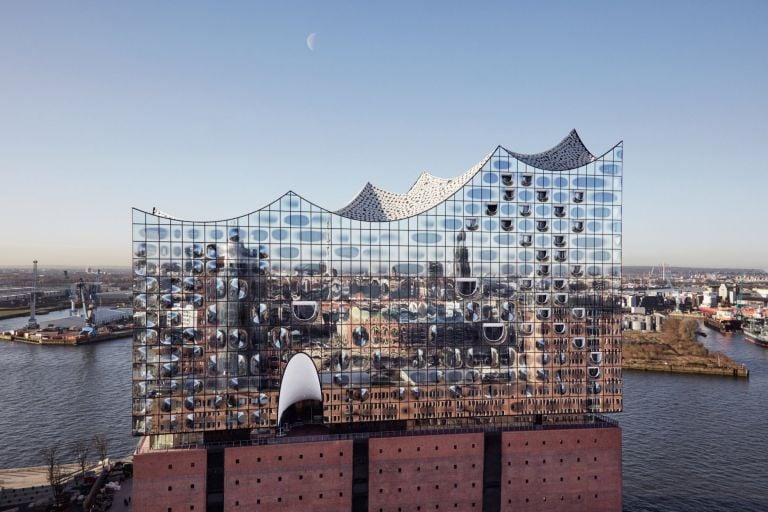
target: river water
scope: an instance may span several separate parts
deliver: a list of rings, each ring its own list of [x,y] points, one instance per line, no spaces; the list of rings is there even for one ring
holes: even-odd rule
[[[624,510],[633,512],[648,511],[690,512],[703,511],[768,511],[768,505],[768,367],[768,350],[747,342],[741,334],[724,335],[703,327],[707,338],[700,338],[708,349],[723,352],[750,369],[749,380],[710,376],[624,372],[624,413],[615,415],[623,428]]]
[[[76,346],[44,346],[20,343],[0,342],[0,406],[0,468],[41,465],[40,448],[57,445],[66,453],[79,438],[90,441],[94,433],[103,432],[108,439],[110,456],[114,457],[129,454],[135,446],[135,439],[131,437],[131,338],[125,338],[90,345]],[[28,317],[0,320],[0,331],[18,328],[27,324]],[[41,326],[48,320],[68,316],[67,310],[36,316]]]
[[[767,511],[768,503],[768,351],[747,342],[740,334],[724,335],[706,329],[707,337],[702,340],[708,348],[721,351],[750,367],[750,380],[702,376],[625,372],[624,413],[615,415],[623,429],[624,491],[624,510],[634,512]],[[129,454],[135,448],[135,438],[130,436],[130,372],[131,340],[126,338],[97,344],[75,347],[41,346],[13,343],[0,343],[0,373],[3,377],[0,389],[0,468],[43,464],[38,454],[41,447],[56,445],[66,451],[77,438],[89,439],[95,431],[106,433],[112,457]],[[26,324],[26,318],[0,321],[0,331]],[[38,321],[65,316],[66,311],[39,316]]]

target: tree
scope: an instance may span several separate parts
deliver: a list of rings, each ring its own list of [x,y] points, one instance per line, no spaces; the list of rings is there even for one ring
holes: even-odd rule
[[[106,437],[104,433],[98,433],[93,436],[93,443],[96,451],[102,464],[103,464],[107,457],[108,451],[108,442]]]
[[[80,467],[81,471],[81,475],[84,479],[85,468],[88,460],[89,450],[89,445],[84,439],[80,439],[76,441],[74,450],[76,460]]]
[[[61,498],[63,487],[64,475],[62,470],[60,456],[58,451],[58,447],[54,446],[45,447],[40,450],[47,472],[47,480],[51,488],[55,503],[59,503]]]

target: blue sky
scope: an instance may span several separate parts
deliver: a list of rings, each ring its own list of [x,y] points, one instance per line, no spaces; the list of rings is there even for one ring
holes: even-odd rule
[[[448,178],[464,172],[498,144],[518,152],[538,152],[556,144],[574,127],[593,153],[600,154],[620,140],[625,140],[624,264],[654,264],[767,267],[768,241],[763,229],[768,183],[765,152],[768,147],[768,67],[767,2],[381,2],[371,5],[360,2],[16,2],[0,2],[0,265],[26,264],[35,258],[46,264],[89,265],[129,265],[130,207],[159,208],[185,219],[227,218],[256,209],[290,189],[332,210],[343,206],[367,181],[403,193],[424,169]],[[317,33],[314,52],[304,42],[311,32]]]

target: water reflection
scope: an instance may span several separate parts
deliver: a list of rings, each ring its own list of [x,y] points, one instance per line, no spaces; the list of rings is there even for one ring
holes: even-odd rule
[[[702,340],[707,348],[724,352],[732,358],[747,365],[752,372],[749,380],[718,377],[624,372],[624,413],[615,416],[621,422],[623,430],[624,490],[624,511],[688,512],[733,510],[746,511],[765,511],[768,506],[768,493],[764,428],[768,421],[765,399],[768,394],[768,351],[748,342],[739,334],[725,336],[707,329],[701,329],[709,335]]]

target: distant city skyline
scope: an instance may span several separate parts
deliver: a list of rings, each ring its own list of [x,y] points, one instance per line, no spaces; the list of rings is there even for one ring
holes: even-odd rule
[[[317,204],[340,209],[369,181],[391,191],[405,192],[424,169],[447,179],[463,173],[499,144],[515,152],[534,153],[553,146],[575,127],[593,154],[600,155],[621,139],[625,142],[623,257],[625,265],[654,265],[765,268],[768,245],[760,220],[768,183],[765,160],[768,69],[763,64],[768,44],[763,27],[768,4],[747,1],[736,4],[691,2],[615,4],[611,2],[565,3],[390,3],[375,5],[297,3],[290,6],[236,2],[220,5],[159,4],[7,3],[0,6],[0,174],[2,178],[0,266],[52,265],[104,267],[130,265],[129,208],[160,209],[182,219],[231,218],[259,208],[291,189]]]

